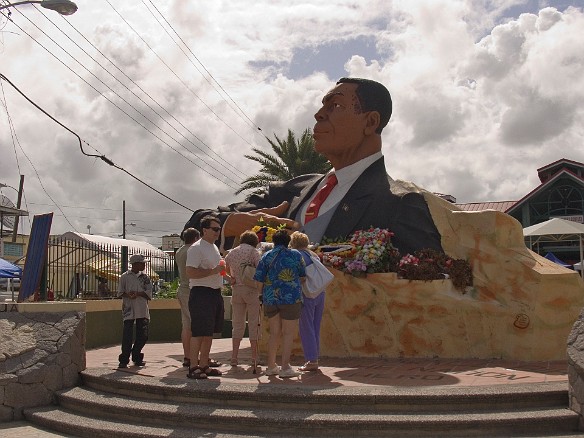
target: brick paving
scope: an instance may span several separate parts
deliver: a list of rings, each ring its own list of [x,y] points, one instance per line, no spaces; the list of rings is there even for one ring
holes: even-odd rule
[[[224,363],[219,369],[224,372],[224,376],[215,379],[231,383],[275,384],[280,385],[353,386],[370,387],[383,386],[406,387],[449,387],[456,386],[469,387],[485,385],[524,384],[551,382],[568,382],[566,361],[526,362],[496,359],[387,359],[365,358],[321,358],[319,371],[303,373],[299,378],[281,379],[276,376],[265,376],[261,371],[253,374],[250,359],[250,347],[240,349],[239,359],[240,365],[234,368],[228,365],[231,354],[231,339],[214,339],[211,357]],[[131,366],[121,371],[145,376],[186,379],[186,368],[182,367],[182,345],[178,343],[148,343],[144,349],[146,365],[142,367]],[[0,423],[0,437],[6,434],[12,438],[49,438],[70,436],[48,431],[26,422]],[[87,351],[87,368],[103,367],[117,369],[120,345]],[[301,357],[295,357],[291,363],[297,367],[304,362]],[[244,339],[242,347],[247,343]]]
[[[223,363],[219,369],[225,374],[218,379],[229,383],[292,384],[371,387],[378,386],[410,387],[417,386],[470,386],[556,382],[568,382],[566,361],[525,362],[512,360],[490,359],[388,359],[366,358],[321,358],[319,371],[303,373],[299,378],[281,379],[276,376],[266,376],[259,372],[253,375],[250,357],[250,348],[241,348],[239,356],[240,365],[232,368],[228,363],[231,355],[231,339],[214,339],[211,357]],[[131,366],[121,371],[147,376],[185,379],[187,370],[182,367],[182,345],[178,343],[148,343],[144,349],[146,365],[142,367]],[[87,351],[87,367],[104,367],[116,369],[121,348],[117,345],[110,347]],[[297,357],[292,360],[292,366],[303,365],[303,357]],[[242,347],[247,343],[244,339]]]

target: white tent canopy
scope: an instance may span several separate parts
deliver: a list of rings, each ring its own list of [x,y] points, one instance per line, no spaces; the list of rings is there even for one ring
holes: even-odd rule
[[[59,237],[64,240],[68,240],[77,242],[83,244],[93,243],[99,245],[107,246],[113,249],[119,250],[123,246],[128,247],[129,254],[138,254],[147,253],[163,259],[168,257],[168,255],[158,248],[147,242],[133,240],[113,238],[103,236],[86,234],[74,232],[66,232]]]
[[[548,221],[533,225],[522,230],[525,237],[529,237],[530,244],[539,242],[540,241],[554,241],[577,240],[579,241],[580,253],[580,267],[584,259],[583,250],[584,224],[579,223],[558,218],[553,218]],[[584,278],[584,271],[581,271],[583,276]],[[533,237],[536,239],[532,241]]]

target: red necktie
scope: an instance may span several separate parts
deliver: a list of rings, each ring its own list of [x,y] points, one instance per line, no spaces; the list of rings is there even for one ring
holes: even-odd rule
[[[326,183],[318,192],[307,208],[305,215],[305,224],[318,217],[319,211],[322,204],[326,199],[338,182],[336,175],[333,173],[328,176]]]

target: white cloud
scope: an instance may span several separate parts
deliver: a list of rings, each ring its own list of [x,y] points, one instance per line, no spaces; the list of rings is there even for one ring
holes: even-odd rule
[[[452,194],[461,201],[508,200],[522,197],[539,183],[535,169],[563,157],[582,162],[584,79],[581,74],[584,61],[583,40],[584,14],[580,8],[544,9],[520,16],[521,7],[532,7],[523,1],[502,0],[493,2],[451,0],[299,2],[271,1],[192,2],[176,0],[154,3],[188,45],[189,61],[141,3],[111,3],[141,36],[137,36],[106,2],[84,2],[68,20],[137,83],[133,84],[107,62],[59,16],[42,11],[154,109],[156,113],[106,73],[56,29],[33,6],[19,9],[111,88],[115,93],[98,81],[15,11],[13,20],[99,91],[95,91],[12,24],[3,25],[0,70],[31,98],[88,142],[84,150],[102,155],[189,208],[212,207],[236,201],[231,185],[259,170],[256,164],[243,158],[254,147],[269,148],[263,136],[285,135],[289,128],[299,133],[312,125],[323,93],[334,85],[338,73],[377,79],[388,86],[394,99],[394,116],[384,132],[384,150],[391,176],[411,180],[431,190]],[[82,156],[76,138],[30,105],[10,87],[3,83],[4,95],[22,147],[33,162],[46,189],[58,204],[79,207],[63,209],[77,230],[83,232],[90,223],[93,232],[112,235],[121,233],[121,204],[126,199],[129,220],[138,223],[142,238],[158,244],[160,235],[180,231],[190,213],[98,159]],[[17,144],[18,168],[5,110],[0,108],[0,182],[17,185],[19,172],[26,175],[25,190],[31,214],[55,210]],[[60,216],[55,216],[53,232],[66,232],[72,227]],[[326,59],[300,59],[314,49],[326,48]],[[101,96],[101,92],[151,131],[144,129]],[[141,41],[142,36],[168,67]],[[165,108],[153,104],[139,87]],[[353,42],[376,42],[373,48]],[[237,115],[234,100],[246,116]],[[126,105],[116,92],[134,107]]]

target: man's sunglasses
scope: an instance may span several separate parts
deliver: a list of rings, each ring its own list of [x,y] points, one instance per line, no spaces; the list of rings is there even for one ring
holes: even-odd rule
[[[219,232],[221,229],[221,227],[206,227],[209,229],[213,230],[215,232]]]

